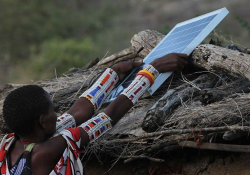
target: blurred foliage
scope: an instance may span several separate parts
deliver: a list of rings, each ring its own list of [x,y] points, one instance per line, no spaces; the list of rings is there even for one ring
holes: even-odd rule
[[[91,3],[89,4],[84,1],[72,1],[60,0],[51,1],[47,0],[43,1],[37,0],[26,0],[22,1],[14,0],[0,0],[0,19],[2,23],[0,27],[0,33],[2,53],[9,55],[14,60],[29,57],[31,49],[30,47],[36,47],[38,52],[41,44],[45,41],[52,38],[57,37],[64,39],[73,38],[84,38],[86,35],[94,37],[95,33],[109,24],[109,20],[110,16],[115,15],[116,11],[113,4],[109,3],[100,6],[96,13],[87,14],[96,9]],[[82,2],[83,4],[79,6],[78,2]]]
[[[71,39],[67,39],[63,40],[63,39],[54,38],[45,42],[43,42],[40,48],[40,52],[37,54],[31,54],[30,58],[24,61],[21,65],[23,74],[29,74],[29,79],[34,79],[50,77],[61,74],[65,72],[65,67],[70,68],[75,66],[80,67],[79,65],[84,65],[90,61],[89,58],[92,54],[92,48],[96,47],[91,39],[92,38],[86,38],[82,40]],[[12,75],[14,79],[18,78],[17,75]]]
[[[244,19],[238,16],[237,15],[236,19],[242,26],[244,28],[248,30],[248,33],[250,37],[250,23],[248,22]]]
[[[11,70],[12,74],[20,74],[14,70],[18,70],[20,65],[25,66],[25,70],[29,75],[32,71],[32,75],[39,74],[45,69],[51,72],[49,77],[53,76],[53,69],[56,68],[59,74],[68,70],[69,68],[74,66],[81,67],[89,61],[97,57],[96,53],[100,47],[94,44],[98,33],[104,28],[112,28],[112,18],[116,16],[119,12],[117,9],[117,3],[80,0],[55,0],[51,1],[47,0],[25,0],[21,1],[17,0],[0,0],[0,19],[1,23],[0,28],[0,52],[1,50],[0,60],[9,62],[16,68]],[[36,80],[44,76],[38,75],[34,77]],[[19,77],[11,75],[10,80],[16,79],[12,77]]]
[[[169,24],[166,23],[166,25],[165,23],[161,29],[159,29],[159,32],[165,35],[166,35],[170,32],[171,28],[169,25]]]
[[[226,27],[225,29],[225,26],[221,26],[219,27],[215,30],[212,31],[209,35],[202,43],[203,44],[209,43],[211,39],[212,40],[215,41],[221,44],[216,44],[219,45],[224,46],[224,47],[229,44],[233,44],[234,42],[231,37],[231,36],[228,31]]]
[[[207,11],[212,11],[215,7],[211,8],[208,4],[216,4],[219,8],[224,4],[228,6],[229,2],[215,0],[198,2],[202,6],[195,9],[189,10],[198,3],[195,1],[190,1],[183,3],[185,1],[161,0],[157,1],[131,0],[127,1],[103,0],[43,0],[0,0],[0,19],[1,23],[0,28],[0,86],[8,82],[17,83],[30,83],[30,79],[36,81],[42,79],[55,77],[55,69],[59,77],[61,73],[68,71],[72,67],[82,67],[88,62],[96,57],[103,58],[104,55],[110,55],[129,46],[129,41],[133,35],[140,31],[147,29],[156,30],[166,35],[176,23]],[[238,17],[233,20],[231,19],[217,27],[216,32],[212,33],[209,38],[219,38],[224,43],[233,43],[231,36],[236,36],[240,39],[239,44],[243,41],[248,45],[248,41],[247,36],[250,31],[249,17],[245,14],[248,12],[241,9],[246,9],[247,0],[243,0],[246,2],[237,2],[237,6],[231,2],[230,8],[233,15]]]
[[[37,73],[44,71],[44,69],[48,68],[52,68],[52,69],[56,68],[57,73],[61,74],[65,71],[65,67],[72,67],[82,65],[84,65],[89,62],[92,55],[92,50],[93,48],[97,48],[94,44],[91,38],[86,38],[82,40],[68,39],[62,40],[64,39],[53,39],[43,42],[40,48],[41,49],[39,54],[32,55],[30,60],[27,60],[32,64],[33,62],[32,68],[32,72]],[[39,64],[37,64],[37,63],[39,59]]]

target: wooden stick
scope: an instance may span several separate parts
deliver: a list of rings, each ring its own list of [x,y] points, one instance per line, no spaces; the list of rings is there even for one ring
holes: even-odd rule
[[[212,74],[203,74],[191,82],[185,83],[173,89],[168,90],[165,94],[165,95],[160,98],[147,112],[142,124],[142,129],[147,132],[152,132],[156,131],[159,127],[160,126],[164,125],[165,122],[171,115],[175,110],[191,97],[194,99],[200,90],[214,87],[218,82],[218,77]]]
[[[192,55],[193,59],[193,63],[197,66],[205,68],[213,72],[219,72],[231,75],[235,77],[242,77],[247,79],[250,80],[250,55],[248,54],[243,53],[239,53],[238,51],[231,50],[224,48],[208,44],[204,44],[206,45],[201,45],[197,47],[194,51]]]
[[[151,161],[158,162],[164,162],[164,160],[150,157],[149,156],[141,155],[139,156],[123,156],[120,158],[129,158],[126,160],[124,160],[124,163],[128,163],[135,160],[140,159],[147,159]]]
[[[250,127],[248,126],[225,126],[221,127],[217,127],[205,128],[187,129],[179,129],[167,130],[158,132],[150,133],[137,137],[129,139],[120,139],[104,141],[102,142],[106,144],[122,143],[126,143],[136,141],[141,139],[150,138],[156,136],[162,135],[177,134],[181,134],[195,132],[219,132],[223,131],[238,130],[249,132],[250,131]]]
[[[121,59],[129,59],[134,58],[135,54],[136,54],[134,49],[131,47],[128,48],[123,50],[108,57],[107,57],[99,62],[98,65],[99,66],[104,65],[108,67],[109,63],[112,64],[113,64],[113,62],[118,60]]]
[[[160,150],[161,148],[168,147],[166,148],[170,147],[172,148],[179,147],[177,141],[173,141],[171,142],[164,140],[160,142],[151,146],[150,147],[145,149],[145,152],[150,153],[148,152],[153,152],[157,150]]]
[[[224,151],[235,152],[250,152],[250,146],[248,145],[236,145],[226,144],[210,143],[203,143],[200,148],[197,147],[197,143],[193,141],[181,141],[183,142],[179,142],[179,144],[181,147],[185,147],[201,149]]]

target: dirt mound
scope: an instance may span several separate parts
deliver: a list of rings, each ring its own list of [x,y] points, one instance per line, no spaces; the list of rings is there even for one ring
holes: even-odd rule
[[[167,175],[165,174],[173,175],[177,174],[190,175],[226,175],[245,175],[250,174],[250,154],[221,152],[217,151],[194,150],[192,149],[183,149],[182,151],[174,152],[164,155],[165,163],[154,163],[145,160],[141,161],[139,160],[124,164],[122,160],[119,160],[112,168],[112,164],[117,160],[108,160],[102,164],[97,160],[93,159],[87,162],[85,169],[86,175],[100,175],[106,173],[106,175]]]

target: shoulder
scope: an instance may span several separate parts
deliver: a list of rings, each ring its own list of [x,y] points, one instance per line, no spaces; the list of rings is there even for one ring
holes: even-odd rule
[[[54,137],[44,142],[36,144],[33,149],[31,155],[32,169],[35,170],[34,174],[37,172],[44,172],[41,174],[49,174],[54,168],[57,163],[60,159],[63,154],[64,151],[67,147],[67,143],[63,137],[59,135],[59,136]]]
[[[60,156],[62,156],[62,155],[64,151],[67,147],[77,149],[77,150],[80,149],[81,139],[81,133],[78,127],[73,129],[67,129],[62,131],[58,134],[44,142],[35,145],[35,146],[32,153],[32,157],[39,160],[41,158],[46,161],[54,157],[55,159],[59,160]],[[46,156],[48,155],[49,157]]]
[[[32,152],[32,169],[34,169],[41,172],[46,172],[45,174],[53,170],[55,166],[64,154],[65,150],[68,150],[67,153],[75,155],[76,160],[80,153],[79,151],[80,145],[80,139],[81,135],[79,129],[68,129],[59,133],[58,135],[51,138],[44,142],[35,145],[35,146]]]
[[[52,138],[47,140],[47,141],[41,143],[37,143],[34,147],[34,148],[32,152],[32,156],[39,156],[50,155],[52,152],[53,154],[54,155],[58,153],[60,154],[67,146],[67,144],[65,140],[62,136],[58,135],[58,136]]]

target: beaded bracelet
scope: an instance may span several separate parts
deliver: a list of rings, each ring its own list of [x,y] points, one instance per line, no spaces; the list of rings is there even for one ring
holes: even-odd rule
[[[147,65],[141,72],[140,70],[136,77],[132,82],[121,94],[125,95],[126,97],[130,99],[133,104],[137,103],[137,102],[139,99],[145,92],[154,82],[154,81],[157,77],[159,74],[159,72],[151,65]]]
[[[91,143],[97,139],[102,135],[112,128],[111,119],[111,118],[104,113],[102,113],[104,112],[100,113],[96,116],[87,121],[79,126],[80,127],[84,129],[87,133],[89,137]]]
[[[117,73],[110,68],[107,68],[106,70],[98,80],[87,90],[79,97],[84,97],[88,99],[93,105],[95,110],[98,110],[101,106],[106,97],[108,96],[111,91],[115,86],[119,79]]]
[[[148,78],[150,82],[151,87],[152,86],[154,82],[154,77],[150,72],[145,70],[142,70],[138,72],[137,75],[138,77],[138,75],[142,75]]]
[[[71,115],[67,113],[64,114],[57,118],[56,127],[56,132],[58,133],[65,129],[70,128],[74,128],[76,127],[76,123],[74,117]]]

